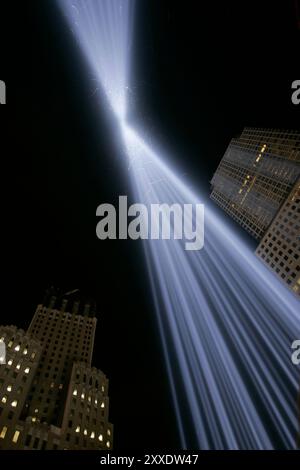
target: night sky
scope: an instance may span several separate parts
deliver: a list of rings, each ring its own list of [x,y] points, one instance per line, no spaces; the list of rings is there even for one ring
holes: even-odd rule
[[[99,313],[93,364],[104,371],[110,380],[110,418],[115,426],[115,448],[174,448],[179,446],[175,423],[140,243],[129,241],[99,241],[95,235],[97,206],[104,202],[116,203],[118,195],[131,194],[119,138],[119,130],[100,93],[95,93],[90,73],[64,21],[53,0],[34,0],[19,2],[1,2],[0,78],[7,84],[7,105],[0,107],[1,127],[0,136],[2,207],[2,303],[1,324],[15,324],[26,329],[46,286],[53,285],[69,290],[77,288],[96,299]],[[297,27],[295,1],[267,2],[219,2],[160,0],[137,0],[130,93],[130,120],[157,144],[205,197],[209,194],[209,182],[231,138],[238,135],[245,126],[299,129],[299,108],[291,103],[291,82],[298,78],[300,31]]]

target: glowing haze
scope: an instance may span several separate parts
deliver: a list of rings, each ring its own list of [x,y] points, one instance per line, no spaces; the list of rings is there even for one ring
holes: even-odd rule
[[[185,251],[182,240],[144,240],[143,244],[155,306],[165,363],[169,379],[182,447],[197,446],[202,449],[249,449],[296,448],[297,416],[296,403],[298,383],[297,369],[291,361],[291,343],[300,336],[299,302],[260,262],[245,244],[215,213],[208,202],[205,208],[205,248],[201,251]],[[130,65],[134,58],[130,55],[133,36],[134,2],[130,0],[57,0],[97,82],[101,85],[113,112],[120,123],[128,160],[129,176],[135,201],[145,204],[162,203],[196,204],[203,201],[167,162],[166,157],[150,148],[141,135],[126,122],[126,98]]]

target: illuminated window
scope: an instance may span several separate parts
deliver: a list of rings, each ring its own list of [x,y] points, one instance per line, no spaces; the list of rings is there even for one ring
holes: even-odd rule
[[[87,429],[84,430],[84,435],[87,435]]]
[[[85,398],[85,394],[83,392],[81,395],[82,400],[83,399]]]
[[[23,352],[23,355],[27,355],[28,352],[29,351],[25,348]]]
[[[98,438],[100,442],[101,441],[102,443],[103,439],[103,435],[101,433]]]
[[[1,431],[0,436],[1,439],[4,439],[7,431],[7,428],[8,427],[4,426]]]
[[[8,363],[9,366],[11,366],[13,362],[12,360],[9,360]]]
[[[99,404],[98,403],[97,399],[95,399],[95,405]]]
[[[17,364],[16,367],[17,370],[21,369],[20,368],[20,364]]]
[[[78,433],[80,432],[80,426],[77,426],[75,432]]]
[[[101,389],[102,391],[103,393],[105,389],[103,385],[102,385]]]
[[[107,441],[106,444],[107,448],[110,448],[110,441]]]
[[[94,439],[95,438],[95,434],[93,431],[91,434],[91,439]]]
[[[11,404],[12,407],[17,407],[18,402],[16,401],[18,400],[14,400]]]
[[[5,396],[3,396],[1,401],[3,402],[1,403],[6,403],[7,401],[7,396],[3,395]]]
[[[111,432],[109,428],[107,431],[107,435],[110,436],[111,434]]]
[[[36,422],[36,417],[32,417],[32,422]]]
[[[36,409],[34,411],[35,413],[39,413],[37,412],[40,410]]]
[[[77,396],[77,391],[76,388],[73,392],[73,396]]]
[[[15,351],[19,351],[20,349],[20,345],[18,345],[15,347]]]
[[[20,431],[16,431],[14,434],[12,441],[12,442],[17,443],[20,433]]]
[[[9,347],[11,347],[13,345],[13,341],[9,341],[8,346]]]
[[[8,385],[7,387],[7,391],[10,392],[11,392],[12,388],[12,385]]]
[[[105,406],[104,402],[101,403],[101,408],[104,408]]]
[[[60,391],[63,387],[63,384],[61,383],[59,386]]]
[[[27,369],[26,367],[24,371],[27,375],[29,373],[30,369],[28,366]]]
[[[36,354],[34,351],[31,355],[31,359],[34,359]]]
[[[91,402],[91,396],[88,396],[88,401]]]

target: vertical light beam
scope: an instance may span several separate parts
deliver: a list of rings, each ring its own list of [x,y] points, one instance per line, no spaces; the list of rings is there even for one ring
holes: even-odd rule
[[[202,449],[250,449],[295,448],[297,429],[296,401],[298,384],[297,370],[290,360],[292,340],[300,336],[299,304],[296,298],[264,267],[250,250],[217,215],[208,201],[206,205],[205,234],[205,248],[199,252],[187,252],[180,240],[148,240],[143,242],[166,367],[168,373],[182,447],[196,446]],[[134,1],[129,0],[57,0],[78,43],[120,124],[129,165],[133,194],[137,201],[145,204],[158,203],[199,203],[199,198],[166,162],[166,158],[149,147],[142,137],[126,123],[128,76],[130,65],[130,48],[133,32]]]

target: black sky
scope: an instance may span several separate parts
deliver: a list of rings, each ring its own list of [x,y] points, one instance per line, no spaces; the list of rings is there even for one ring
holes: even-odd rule
[[[96,207],[103,202],[115,202],[119,194],[130,193],[118,137],[118,128],[97,97],[92,96],[90,78],[85,65],[53,0],[32,0],[15,4],[8,0],[1,3],[0,79],[7,82],[7,107],[0,106],[1,125],[2,199],[3,232],[2,257],[3,299],[1,323],[16,324],[26,328],[37,304],[49,283],[67,289],[78,288],[98,301],[99,319],[93,365],[102,369],[110,378],[111,419],[115,426],[115,447],[120,448],[171,448],[179,445],[173,414],[140,244],[136,242],[98,241],[95,235]],[[291,82],[299,77],[299,40],[294,1],[266,2],[216,2],[161,0],[137,0],[131,81],[130,118],[138,127],[147,131],[204,194],[209,193],[209,181],[231,138],[239,134],[244,126],[287,128],[299,128],[299,109],[291,103]]]

